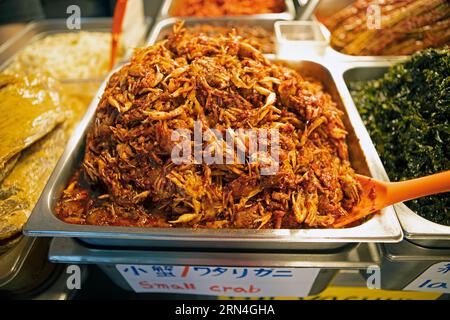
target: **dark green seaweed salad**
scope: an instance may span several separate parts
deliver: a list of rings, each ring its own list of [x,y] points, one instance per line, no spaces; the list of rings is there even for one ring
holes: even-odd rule
[[[399,181],[440,172],[450,169],[450,54],[448,46],[443,49],[428,49],[415,54],[406,61],[390,67],[387,73],[380,79],[367,82],[355,82],[350,84],[350,90],[356,105],[386,169],[391,181]],[[438,195],[425,197],[409,201],[405,204],[411,209],[427,219],[440,224],[450,225],[450,193],[444,193]]]

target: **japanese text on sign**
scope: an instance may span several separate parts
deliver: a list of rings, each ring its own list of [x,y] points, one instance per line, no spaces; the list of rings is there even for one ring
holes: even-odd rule
[[[403,289],[406,290],[417,291],[434,292],[450,293],[450,262],[442,262],[433,265],[430,267],[417,278],[406,287]]]
[[[136,292],[155,292],[178,293],[212,295],[239,296],[257,297],[271,295],[286,295],[299,297],[308,295],[320,269],[302,268],[225,267],[219,266],[182,266],[160,265],[116,265],[117,269],[125,279]]]

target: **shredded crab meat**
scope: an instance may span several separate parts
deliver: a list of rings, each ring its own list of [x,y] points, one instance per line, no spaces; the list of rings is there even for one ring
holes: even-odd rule
[[[306,79],[293,69],[267,60],[259,51],[236,35],[210,37],[187,33],[180,22],[166,39],[152,46],[136,50],[131,62],[112,75],[97,108],[94,120],[87,137],[83,165],[75,174],[57,204],[56,210],[59,217],[67,222],[87,224],[159,227],[224,228],[332,228],[340,217],[349,215],[353,207],[359,203],[361,190],[349,161],[346,142],[346,132],[342,119],[343,114],[319,83]],[[261,175],[261,170],[270,157],[254,164],[250,160],[259,154],[250,154],[249,135],[245,132],[231,131],[235,147],[245,151],[245,163],[221,164],[192,163],[176,164],[170,159],[174,144],[170,137],[176,129],[184,129],[193,136],[195,121],[201,121],[204,133],[216,130],[225,135],[228,129],[277,129],[279,133],[279,168],[273,175]],[[225,151],[225,155],[230,155],[227,145],[213,138],[207,152]]]

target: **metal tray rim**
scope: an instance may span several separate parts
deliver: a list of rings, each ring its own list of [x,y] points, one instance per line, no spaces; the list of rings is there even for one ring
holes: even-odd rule
[[[435,223],[422,217],[408,207],[403,203],[393,205],[405,235],[406,239],[441,240],[450,240],[450,226],[447,226]],[[395,61],[391,61],[363,62],[361,61],[357,63],[347,63],[342,71],[342,81],[344,82],[346,93],[351,98],[346,100],[349,101],[349,105],[357,110],[344,79],[344,74],[348,71],[358,68],[383,67],[390,67]],[[390,180],[378,154],[373,160],[376,164],[380,171],[380,179],[386,181],[390,181]],[[422,226],[425,227],[421,230],[416,227]],[[362,122],[358,112],[359,121]],[[366,134],[370,136],[365,128]]]
[[[265,240],[295,243],[321,242],[399,242],[403,237],[403,233],[392,206],[383,209],[380,214],[373,217],[368,221],[356,227],[343,229],[290,229],[268,230],[228,229],[211,230],[207,229],[155,228],[90,226],[70,224],[59,220],[53,213],[53,209],[51,205],[52,194],[59,176],[74,151],[79,140],[83,138],[95,111],[98,101],[103,93],[104,89],[109,78],[109,75],[99,89],[88,110],[69,141],[63,154],[57,164],[45,188],[24,229],[25,234],[31,236],[49,236],[90,238],[147,239],[169,240],[175,237],[180,239],[201,242],[213,241],[238,242],[256,242]],[[360,140],[359,131],[355,126],[352,114],[354,110],[349,109],[347,103],[343,103],[349,115],[349,120]],[[319,64],[328,71],[340,94],[342,94],[335,76],[326,65],[312,61],[312,63]],[[362,139],[367,143],[371,144],[370,139]],[[368,151],[360,145],[364,152]]]
[[[238,18],[242,20],[263,19],[275,19],[290,20],[294,20],[296,16],[296,12],[295,7],[293,1],[283,0],[286,6],[286,10],[280,13],[273,13],[257,14],[249,15],[227,16],[222,16],[219,18]],[[161,19],[175,17],[182,19],[189,18],[187,17],[172,16],[169,12],[174,0],[165,0],[158,15],[158,20]],[[210,17],[194,17],[197,18],[203,19],[207,19]]]
[[[265,253],[259,252],[242,252],[230,254],[226,252],[203,252],[189,251],[185,252],[118,249],[106,250],[87,247],[73,239],[53,239],[49,251],[49,259],[53,262],[57,263],[78,262],[100,264],[141,263],[150,258],[157,263],[168,263],[177,265],[190,264],[208,265],[253,266],[316,267],[335,269],[341,268],[352,269],[361,269],[373,265],[379,265],[381,261],[380,252],[375,244],[361,244],[347,250],[333,253],[316,253],[282,252]]]
[[[263,22],[271,21],[273,22],[281,20],[279,19],[265,19],[257,18],[249,20],[244,20],[240,18],[236,17],[224,18],[225,17],[213,18],[207,18],[191,17],[182,19],[175,17],[167,17],[160,20],[156,22],[151,31],[146,41],[146,45],[152,45],[156,42],[159,35],[164,28],[170,25],[172,25],[181,20],[185,21],[189,23],[193,23],[206,24],[210,22],[215,22],[213,23],[221,22],[228,23],[232,22],[241,23],[253,23],[256,21],[265,21]]]
[[[22,237],[13,247],[1,255],[0,256],[1,257],[5,255],[14,253],[15,258],[10,260],[6,261],[8,269],[9,269],[6,273],[0,274],[0,289],[5,286],[12,281],[13,281],[22,268],[26,260],[35,244],[36,238],[26,237]],[[4,265],[4,258],[0,262],[0,263]]]

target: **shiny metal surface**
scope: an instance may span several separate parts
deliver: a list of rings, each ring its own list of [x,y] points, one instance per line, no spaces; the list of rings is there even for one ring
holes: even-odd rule
[[[28,296],[41,291],[45,285],[51,279],[52,275],[55,271],[55,265],[50,263],[47,259],[49,244],[49,239],[41,238],[34,238],[22,237],[12,249],[0,256],[0,293],[6,293],[17,296]]]
[[[235,17],[225,18],[195,18],[193,17],[191,18],[184,19],[184,25],[187,27],[193,26],[201,24],[210,24],[216,26],[236,25],[255,26],[261,27],[266,30],[274,33],[274,22],[280,19],[265,19],[257,18],[249,20],[243,20],[239,18]],[[151,31],[146,43],[148,45],[152,45],[156,42],[163,39],[167,35],[171,32],[173,25],[180,19],[174,18],[166,18],[161,20],[153,26],[152,31]],[[274,42],[275,40],[275,33],[274,35]]]
[[[450,257],[450,249],[431,249],[422,247],[414,244],[406,240],[405,240],[400,243],[394,245],[388,244],[380,244],[379,247],[382,255],[381,270],[381,285],[382,289],[395,290],[402,290],[431,266],[438,262],[449,261]]]
[[[310,20],[320,2],[320,0],[295,0],[297,3],[299,7],[297,18],[297,20]]]
[[[366,222],[358,226],[344,229],[304,229],[298,230],[290,229],[268,230],[214,229],[160,228],[119,227],[68,224],[58,219],[53,212],[54,205],[75,169],[79,166],[83,155],[85,136],[97,105],[106,84],[105,81],[90,106],[85,116],[69,141],[65,150],[47,184],[29,220],[24,229],[24,233],[31,236],[74,237],[95,245],[186,248],[270,249],[281,249],[326,250],[341,248],[349,243],[362,242],[399,242],[403,236],[401,229],[392,207],[386,208]],[[302,61],[289,64],[300,71],[303,75],[312,77],[323,83],[325,89],[344,112],[344,124],[349,132],[348,139],[350,159],[357,172],[379,178],[378,171],[384,169],[371,165],[371,158],[378,157],[367,133],[361,135],[362,123],[354,123],[355,119],[360,120],[355,108],[347,108],[348,97],[342,97],[339,87],[346,85],[335,83],[335,78],[326,67],[316,62]]]
[[[450,248],[450,226],[441,225],[423,218],[402,203],[393,205],[405,234],[405,238],[419,245],[427,247],[446,248]],[[377,79],[383,76],[392,62],[371,62],[369,63],[355,63],[347,65],[342,72],[342,78],[346,84],[346,88],[342,91],[347,98],[349,108],[356,108],[347,88],[347,84],[354,81],[365,81]],[[389,178],[383,166],[380,158],[377,156],[368,161],[379,169],[379,178],[385,181],[389,181]]]
[[[286,9],[284,12],[278,13],[252,14],[254,15],[229,16],[222,16],[228,18],[235,18],[237,17],[242,20],[265,19],[274,20],[278,19],[285,20],[294,20],[296,16],[296,12],[294,4],[292,0],[285,0]],[[158,18],[162,19],[170,17],[174,17],[170,13],[172,6],[177,0],[165,0],[161,8]],[[180,17],[178,18],[185,19],[190,17]]]
[[[9,62],[15,54],[32,42],[51,34],[60,33],[75,32],[67,28],[65,19],[50,19],[30,23],[13,37],[2,45],[0,48],[0,69],[3,69]],[[87,18],[85,19],[81,19],[81,23],[82,31],[89,31],[110,32],[112,24],[112,18]]]
[[[6,67],[15,54],[24,48],[29,44],[44,37],[52,34],[84,31],[107,32],[111,32],[112,24],[112,18],[81,18],[81,30],[71,30],[67,28],[66,19],[51,19],[31,22],[22,29],[16,35],[0,46],[0,70]],[[147,17],[145,20],[146,36],[149,28],[152,22],[152,18]],[[129,49],[128,51],[123,59],[128,59],[128,55],[132,53]],[[92,79],[96,81],[99,79]]]
[[[3,45],[8,42],[23,30],[27,25],[27,23],[21,22],[17,23],[6,24],[0,25],[0,46]]]
[[[353,245],[344,250],[333,253],[304,253],[295,251],[285,252],[221,252],[177,251],[126,249],[105,249],[88,247],[74,239],[64,238],[55,238],[52,242],[49,252],[49,260],[56,263],[81,264],[96,264],[108,275],[115,284],[125,290],[131,291],[132,289],[119,273],[115,266],[117,264],[147,264],[194,265],[248,267],[287,267],[310,268],[321,268],[309,295],[317,294],[324,290],[340,270],[354,270],[365,269],[370,266],[379,265],[381,260],[376,244],[369,244]]]
[[[28,255],[33,247],[35,239],[31,238],[21,237],[11,250],[9,250],[5,253],[0,256],[1,261],[0,266],[0,291],[5,289],[12,281],[15,278],[22,267]]]
[[[72,273],[66,273],[67,266],[63,265],[59,265],[58,271],[55,275],[53,280],[46,290],[36,295],[31,298],[33,300],[58,300],[62,301],[67,300],[73,300],[76,296],[79,290],[75,289],[69,289],[67,284],[69,279],[72,275]],[[84,286],[88,277],[89,273],[88,267],[84,265],[79,265],[81,278],[80,280],[81,288],[84,288]]]
[[[161,248],[152,249],[138,248],[106,248],[91,246],[72,238],[54,238],[50,246],[49,255],[49,260],[54,263],[105,264],[160,264],[183,265],[239,266],[256,267],[288,267],[311,268],[350,269],[363,269],[371,265],[378,265],[381,259],[376,244],[369,243],[349,246],[344,250],[339,250],[335,252],[308,252],[295,250],[285,251],[244,251],[214,250],[206,251],[190,250],[174,251]]]

